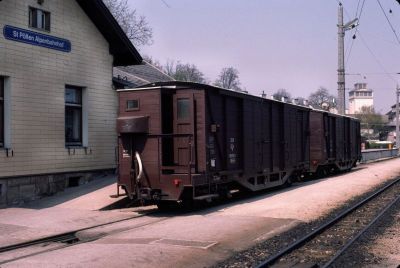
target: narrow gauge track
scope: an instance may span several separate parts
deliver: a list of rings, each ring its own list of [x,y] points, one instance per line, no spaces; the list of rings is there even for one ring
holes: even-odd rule
[[[61,233],[27,241],[6,246],[0,247],[0,258],[2,253],[12,253],[19,250],[23,249],[27,249],[33,247],[39,247],[38,251],[30,252],[23,254],[16,254],[16,256],[8,259],[0,259],[0,265],[11,262],[28,257],[52,251],[76,245],[83,243],[87,243],[101,238],[107,235],[115,233],[116,232],[110,232],[106,234],[100,234],[94,237],[87,239],[80,240],[77,234],[80,232],[91,230],[107,226],[151,215],[162,214],[156,210],[152,210],[143,214],[130,217],[109,222],[78,229]],[[160,219],[146,223],[130,227],[123,228],[118,230],[117,232],[121,232],[142,227],[144,226],[154,224],[171,218],[169,217],[160,217]],[[50,245],[53,246],[46,247]]]
[[[376,222],[396,203],[400,200],[400,177],[393,181],[344,211],[331,220],[325,223],[310,233],[292,243],[282,250],[260,263],[257,267],[271,267],[275,265],[282,267],[289,267],[301,265],[305,265],[311,267],[327,267],[334,266],[334,262],[363,234]]]

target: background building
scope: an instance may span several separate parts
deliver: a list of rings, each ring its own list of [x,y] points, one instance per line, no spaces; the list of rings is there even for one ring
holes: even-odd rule
[[[387,139],[389,141],[395,142],[396,140],[396,104],[395,104],[391,106],[391,110],[390,111],[386,113],[386,115],[388,119],[388,123],[386,124],[387,132],[388,132]]]
[[[87,179],[94,173],[114,169],[116,165],[115,150],[117,143],[116,127],[117,107],[117,96],[113,84],[113,66],[141,64],[142,59],[107,8],[101,0],[1,0],[0,5],[0,91],[0,205],[8,204],[55,192],[69,185],[78,184]]]
[[[349,105],[348,114],[354,115],[355,114],[360,112],[362,107],[365,106],[372,107],[373,109],[373,90],[371,89],[367,89],[367,83],[356,83],[353,90],[349,91]]]

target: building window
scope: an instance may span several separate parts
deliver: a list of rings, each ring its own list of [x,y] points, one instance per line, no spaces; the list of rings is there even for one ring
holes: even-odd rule
[[[139,105],[139,100],[127,100],[127,103],[126,110],[139,110],[140,106]]]
[[[4,77],[0,77],[0,147],[4,147],[4,109]]]
[[[30,27],[48,31],[50,31],[50,12],[49,12],[39,9],[31,7],[29,9],[29,25]]]
[[[177,118],[178,120],[182,120],[189,119],[190,117],[190,100],[188,99],[178,99],[177,102]]]
[[[82,88],[70,86],[66,86],[65,91],[65,140],[66,146],[82,146]]]

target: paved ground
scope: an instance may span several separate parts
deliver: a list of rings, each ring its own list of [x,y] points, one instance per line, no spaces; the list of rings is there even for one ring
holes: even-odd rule
[[[364,193],[380,183],[400,175],[400,158],[361,166],[356,171],[327,179],[304,183],[288,189],[277,191],[183,215],[146,216],[112,226],[80,233],[80,237],[90,237],[97,234],[110,234],[94,242],[81,244],[55,251],[22,259],[1,266],[5,267],[89,267],[188,267],[204,267],[231,256],[236,251],[242,250],[256,243],[295,226],[301,222],[308,222],[328,213],[354,196]],[[66,223],[73,225],[91,224],[95,221],[134,215],[132,211],[108,211],[102,212],[78,209],[75,205],[81,204],[76,200],[61,203],[56,206],[44,210],[24,209],[13,209],[0,211],[0,229],[2,224],[13,231],[6,234],[0,230],[0,236],[3,243],[16,238],[23,238],[26,233],[30,234],[29,229],[42,230],[42,226],[55,229]],[[59,215],[63,220],[54,219]],[[62,206],[68,203],[68,208]],[[71,217],[65,216],[70,213]]]
[[[100,209],[109,205],[121,199],[122,198],[111,198],[110,195],[116,194],[116,180],[114,176],[106,176],[108,177],[99,178],[77,188],[70,188],[53,196],[34,201],[22,207],[12,207],[4,209],[0,209],[0,245],[4,246],[28,240],[59,233],[78,229],[115,220],[131,217],[135,215],[135,212],[109,211],[99,211]]]

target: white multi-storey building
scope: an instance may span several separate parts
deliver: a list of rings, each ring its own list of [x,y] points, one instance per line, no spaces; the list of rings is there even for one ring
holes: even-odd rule
[[[349,105],[348,114],[352,114],[353,115],[360,112],[362,107],[365,106],[372,107],[373,109],[373,90],[367,88],[367,83],[357,83],[354,85],[354,89],[349,92]]]
[[[117,95],[112,86],[113,66],[138,64],[143,60],[101,0],[0,0],[0,92],[0,206],[21,200],[30,199],[62,189],[70,183],[74,184],[87,178],[96,172],[115,168],[115,150],[117,142],[116,127],[117,105]]]

